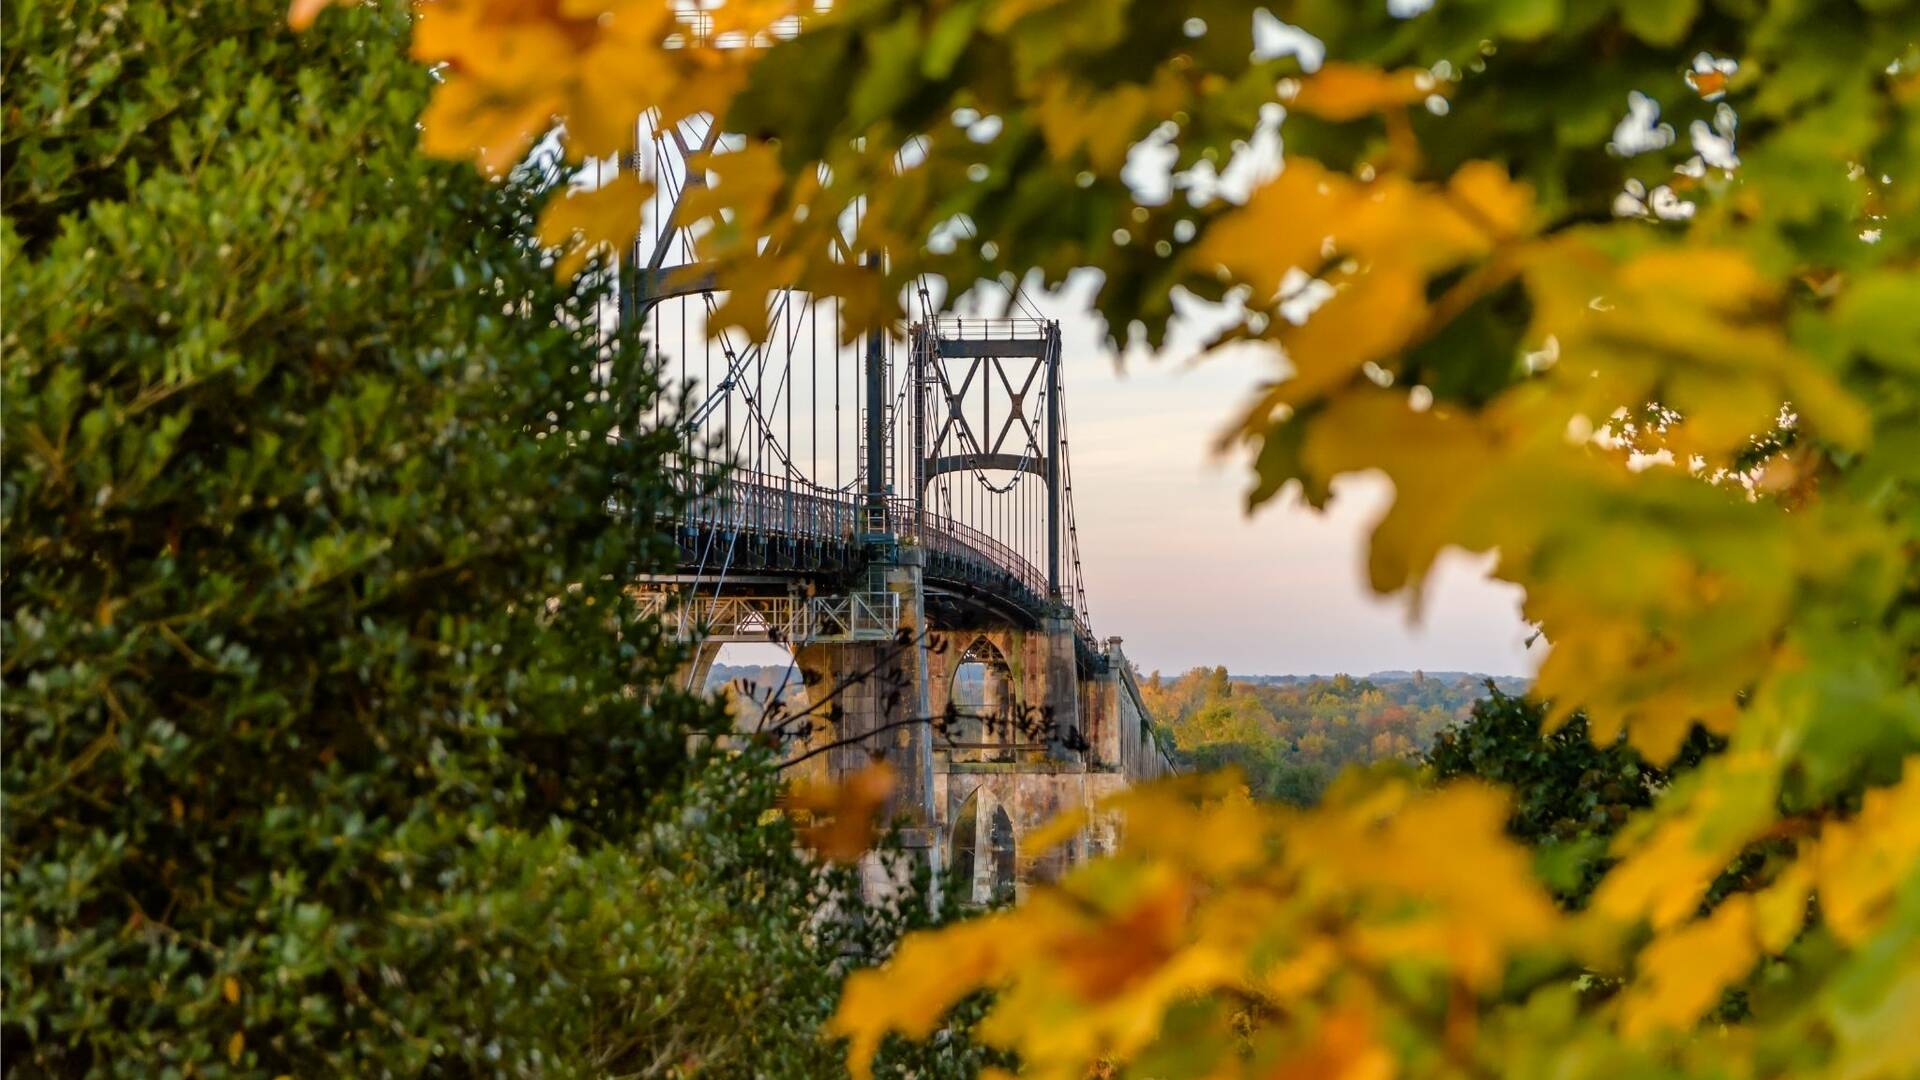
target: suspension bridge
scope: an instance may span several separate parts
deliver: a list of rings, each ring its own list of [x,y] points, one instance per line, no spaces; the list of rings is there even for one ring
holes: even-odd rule
[[[660,618],[691,646],[686,682],[699,688],[721,645],[765,641],[789,648],[810,694],[834,696],[830,717],[796,742],[795,757],[821,778],[837,778],[883,756],[899,776],[893,803],[909,845],[973,878],[975,900],[1049,876],[1070,860],[1111,843],[1111,831],[1098,824],[1045,860],[1022,855],[1019,836],[1061,810],[1088,807],[1112,788],[1169,770],[1116,639],[1093,633],[1075,517],[1061,331],[1015,291],[1007,317],[968,320],[940,313],[923,284],[913,321],[846,341],[837,305],[792,290],[774,293],[760,341],[739,340],[707,326],[720,301],[693,232],[676,219],[681,197],[706,182],[702,163],[730,146],[710,118],[639,124],[635,153],[620,166],[640,171],[653,189],[644,232],[620,261],[619,321],[667,386],[655,424],[677,426],[685,440],[671,466],[685,499],[672,527],[679,565],[635,582],[643,613]]]

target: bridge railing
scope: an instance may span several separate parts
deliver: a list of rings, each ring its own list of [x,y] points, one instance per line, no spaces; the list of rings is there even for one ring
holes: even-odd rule
[[[1047,336],[1051,324],[1048,320],[1022,317],[966,318],[958,316],[941,316],[931,320],[927,324],[936,338],[950,340],[995,339],[1019,339],[1040,340]]]
[[[860,497],[850,493],[836,492],[780,476],[734,470],[712,490],[690,495],[680,515],[685,524],[714,526],[798,539],[852,540],[859,528]]]
[[[1014,550],[989,534],[948,517],[924,511],[916,512],[910,500],[896,499],[893,508],[894,529],[903,538],[910,538],[931,552],[970,559],[996,568],[1010,575],[1035,594],[1044,597],[1049,593],[1044,573]]]
[[[857,493],[826,489],[787,477],[735,469],[711,490],[691,495],[681,513],[682,523],[801,539],[850,542],[859,535],[864,499]],[[1036,597],[1045,598],[1050,592],[1044,572],[1009,546],[984,531],[939,514],[915,509],[910,499],[895,497],[888,501],[889,526],[896,535],[933,553],[967,561],[1008,575]],[[1093,640],[1091,627],[1076,613],[1075,623],[1086,640]]]

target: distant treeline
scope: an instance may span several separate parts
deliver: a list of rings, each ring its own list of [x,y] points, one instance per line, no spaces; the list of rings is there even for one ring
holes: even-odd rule
[[[1224,667],[1201,667],[1169,680],[1157,672],[1141,679],[1142,692],[1156,726],[1175,749],[1175,757],[1185,768],[1208,769],[1235,766],[1245,773],[1256,794],[1301,805],[1315,803],[1331,777],[1345,765],[1424,754],[1439,731],[1468,717],[1474,703],[1488,695],[1488,676],[1463,672],[1382,671],[1366,676],[1231,675]],[[1505,694],[1523,693],[1528,680],[1504,676],[1491,679]]]
[[[762,665],[714,663],[709,671],[703,688],[709,693],[722,695],[737,723],[743,727],[755,726],[770,700],[778,699],[791,709],[804,707],[805,686],[798,669],[789,664]]]

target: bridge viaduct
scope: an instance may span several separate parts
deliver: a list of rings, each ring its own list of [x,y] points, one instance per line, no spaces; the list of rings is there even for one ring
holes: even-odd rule
[[[703,119],[661,127],[640,123],[639,152],[621,165],[641,170],[656,192],[646,232],[621,262],[619,320],[688,411],[655,418],[685,432],[685,448],[675,464],[686,504],[672,525],[680,554],[674,572],[641,577],[634,585],[644,613],[659,617],[689,645],[688,685],[702,686],[721,645],[772,642],[790,651],[804,687],[784,753],[795,776],[836,781],[880,757],[898,778],[889,806],[908,847],[937,867],[956,867],[976,902],[1025,887],[1112,845],[1111,823],[1096,813],[1078,836],[1042,855],[1022,843],[1029,831],[1063,811],[1093,807],[1106,793],[1169,771],[1118,638],[1097,638],[1091,629],[1074,519],[1059,326],[1033,313],[985,320],[940,317],[922,287],[918,322],[843,342],[834,305],[786,292],[770,305],[766,340],[740,343],[705,331],[716,300],[692,235],[674,222],[680,194],[704,182],[702,155],[727,148]],[[867,867],[872,890],[890,887],[877,862]]]

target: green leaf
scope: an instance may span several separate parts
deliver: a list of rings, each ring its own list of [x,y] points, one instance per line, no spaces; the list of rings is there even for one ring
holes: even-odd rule
[[[1620,10],[1623,21],[1629,30],[1646,42],[1656,45],[1670,45],[1678,43],[1686,33],[1698,13],[1699,0],[1620,0]]]

